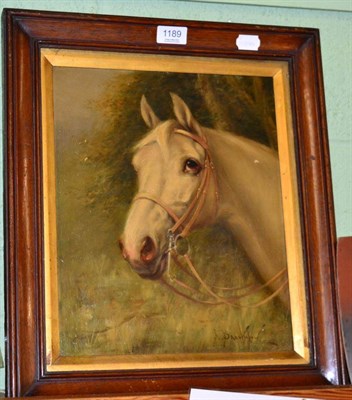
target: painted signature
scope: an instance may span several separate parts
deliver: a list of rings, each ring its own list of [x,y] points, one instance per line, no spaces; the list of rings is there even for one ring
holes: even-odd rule
[[[249,348],[253,344],[260,342],[264,342],[264,337],[266,325],[264,324],[259,327],[255,327],[250,325],[246,326],[245,329],[239,331],[235,333],[225,330],[221,331],[214,329],[214,340],[218,341],[222,341],[223,347],[227,347],[235,343],[239,345],[242,345]],[[271,345],[275,344],[274,342],[270,342]]]

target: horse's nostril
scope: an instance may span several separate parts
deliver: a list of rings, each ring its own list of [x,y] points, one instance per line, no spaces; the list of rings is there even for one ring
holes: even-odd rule
[[[156,255],[156,247],[153,240],[148,236],[143,240],[142,247],[140,254],[141,260],[145,263],[149,263],[153,261],[155,259]]]
[[[122,239],[121,239],[118,241],[121,252],[122,255],[125,260],[129,259],[128,258],[128,255],[125,249]]]

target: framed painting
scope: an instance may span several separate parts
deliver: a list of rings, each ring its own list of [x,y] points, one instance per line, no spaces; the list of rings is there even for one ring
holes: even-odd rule
[[[6,36],[6,226],[8,395],[149,394],[187,393],[191,386],[226,389],[341,384],[345,378],[335,291],[335,234],[318,31],[311,29],[283,28],[242,25],[7,10],[3,13]]]

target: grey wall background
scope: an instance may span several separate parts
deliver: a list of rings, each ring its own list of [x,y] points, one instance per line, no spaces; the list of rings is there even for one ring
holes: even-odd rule
[[[352,68],[352,0],[245,0],[239,1],[231,0],[86,0],[1,0],[1,8],[15,8],[119,15],[177,19],[245,23],[269,25],[312,27],[320,29],[325,89],[334,195],[336,224],[338,237],[352,235]],[[1,216],[0,222],[0,347],[3,355],[5,341],[3,328],[4,324],[3,245],[3,220]],[[4,389],[5,383],[4,368],[0,372],[0,389]],[[3,133],[2,99],[1,101],[0,133]],[[0,176],[0,190],[3,190],[2,174]],[[0,198],[0,208],[2,208],[2,198]]]

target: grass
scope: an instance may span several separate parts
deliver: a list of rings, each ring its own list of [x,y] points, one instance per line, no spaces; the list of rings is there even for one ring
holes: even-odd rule
[[[278,301],[272,301],[268,304],[257,308],[237,308],[226,305],[212,306],[194,303],[172,292],[158,282],[143,280],[132,271],[116,250],[115,257],[103,254],[88,257],[81,262],[72,258],[66,270],[70,272],[60,276],[60,344],[62,355],[81,355],[158,354],[219,352],[279,351],[292,349],[291,326],[289,314]],[[194,234],[191,241],[192,257],[201,275],[210,284],[219,286],[230,285],[237,287],[247,286],[255,282],[255,277],[239,249],[235,248],[227,234],[219,229],[208,229]],[[192,279],[178,269],[175,273],[182,280],[194,285]],[[256,301],[262,298],[264,294],[257,294],[249,301]]]

